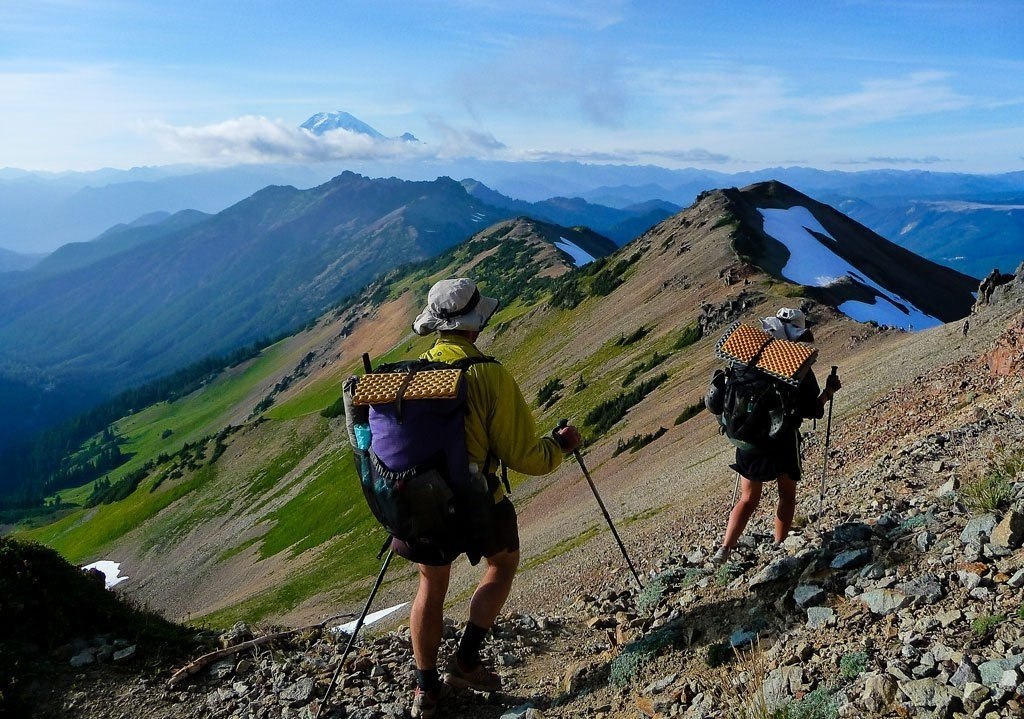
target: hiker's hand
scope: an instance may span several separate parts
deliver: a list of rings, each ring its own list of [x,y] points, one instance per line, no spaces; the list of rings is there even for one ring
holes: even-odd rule
[[[559,445],[563,452],[567,453],[576,450],[582,443],[582,438],[577,428],[571,424],[563,427],[557,427],[552,431],[552,435]]]
[[[830,374],[826,380],[826,389],[832,396],[843,386],[837,374]]]

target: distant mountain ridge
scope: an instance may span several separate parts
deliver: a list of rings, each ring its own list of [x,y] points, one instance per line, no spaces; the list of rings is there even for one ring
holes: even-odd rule
[[[61,248],[47,265],[0,284],[0,375],[15,383],[30,379],[39,394],[46,387],[56,399],[71,380],[101,395],[133,386],[214,354],[219,354],[302,325],[367,282],[402,263],[432,257],[480,230],[516,214],[474,199],[459,183],[445,177],[429,182],[372,179],[345,172],[328,183],[309,190],[271,186],[215,216],[186,211],[143,226],[115,228],[94,241]],[[17,397],[24,407],[24,385],[0,393],[0,411],[5,410],[4,397]],[[26,425],[39,426],[31,410],[23,413]],[[615,248],[609,239],[597,257]]]

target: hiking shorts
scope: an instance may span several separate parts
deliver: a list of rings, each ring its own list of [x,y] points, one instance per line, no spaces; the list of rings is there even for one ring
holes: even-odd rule
[[[517,516],[513,503],[506,497],[494,506],[494,520],[485,536],[469,543],[460,541],[445,547],[407,542],[396,538],[392,539],[391,547],[395,553],[412,562],[432,566],[444,566],[452,563],[460,554],[465,553],[473,565],[477,564],[482,557],[489,557],[504,551],[517,551],[520,547]]]
[[[751,481],[763,483],[773,481],[784,473],[797,482],[801,477],[801,457],[799,432],[794,431],[776,439],[764,447],[750,450],[737,449],[735,464],[729,465],[743,477]]]

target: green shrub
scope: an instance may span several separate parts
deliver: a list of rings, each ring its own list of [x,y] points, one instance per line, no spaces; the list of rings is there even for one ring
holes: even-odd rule
[[[833,691],[824,687],[820,687],[807,694],[801,699],[786,706],[781,719],[838,719],[838,704]]]
[[[673,345],[673,350],[679,350],[694,344],[702,338],[702,328],[695,322],[684,327],[679,336]]]
[[[642,382],[629,392],[621,393],[614,398],[603,402],[589,411],[584,420],[586,424],[592,428],[594,436],[599,435],[606,431],[623,417],[629,409],[637,404],[648,394],[667,380],[668,376],[665,372],[660,375]]]
[[[845,654],[840,660],[840,672],[843,677],[849,679],[854,679],[866,670],[869,657],[866,652],[859,651]]]
[[[628,386],[634,379],[656,367],[665,361],[671,355],[667,354],[662,354],[655,350],[653,355],[645,361],[633,366],[622,381],[623,386]]]
[[[551,378],[542,386],[538,392],[537,399],[538,406],[548,406],[549,400],[559,397],[557,393],[565,387],[559,378]]]
[[[726,563],[721,565],[716,571],[715,578],[715,584],[721,587],[726,586],[742,572],[741,568],[735,565]]]
[[[971,625],[971,630],[977,637],[983,637],[991,633],[1001,622],[1005,621],[1007,617],[1002,614],[990,614],[987,613],[976,616]]]
[[[995,511],[1009,503],[1013,496],[1012,486],[1006,478],[994,472],[989,473],[962,487],[961,493],[964,503],[972,512],[983,513]]]
[[[651,330],[645,326],[641,326],[628,335],[622,335],[615,341],[615,345],[625,347],[633,344],[644,338]]]
[[[642,667],[654,658],[663,650],[677,643],[684,628],[681,622],[676,621],[665,625],[634,642],[627,644],[611,663],[609,679],[612,684],[618,687],[626,687],[634,681]]]
[[[691,419],[700,413],[705,407],[703,401],[686,406],[684,409],[677,417],[674,422],[674,425],[677,426]]]
[[[630,453],[634,453],[643,447],[664,435],[667,431],[665,427],[660,427],[654,433],[636,434],[626,441],[619,439],[616,447],[612,456],[616,456],[628,450]]]

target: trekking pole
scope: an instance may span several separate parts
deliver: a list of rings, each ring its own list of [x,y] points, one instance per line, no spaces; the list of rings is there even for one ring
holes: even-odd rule
[[[739,472],[736,472],[735,482],[734,487],[734,491],[732,499],[731,507],[735,506],[737,500],[740,484],[740,476]]]
[[[834,397],[830,396],[829,403],[823,459],[817,518],[820,520],[822,513],[822,505],[824,496],[826,475],[830,442],[830,438],[832,418],[832,413]],[[830,377],[836,377],[838,368],[837,366],[832,366]]]
[[[381,584],[393,556],[393,550],[389,550],[376,581],[350,636],[340,662],[334,672],[329,686],[314,715],[314,719],[319,719],[323,710],[335,688],[339,674],[342,669],[351,649],[369,611],[370,607]]]
[[[640,589],[643,590],[643,585],[638,573],[634,566],[622,541],[604,504],[601,497],[581,455],[580,451],[577,448],[573,453],[589,485],[619,547],[624,558],[636,581]],[[556,429],[560,429],[565,427],[569,424],[567,419],[563,419],[559,421]]]

